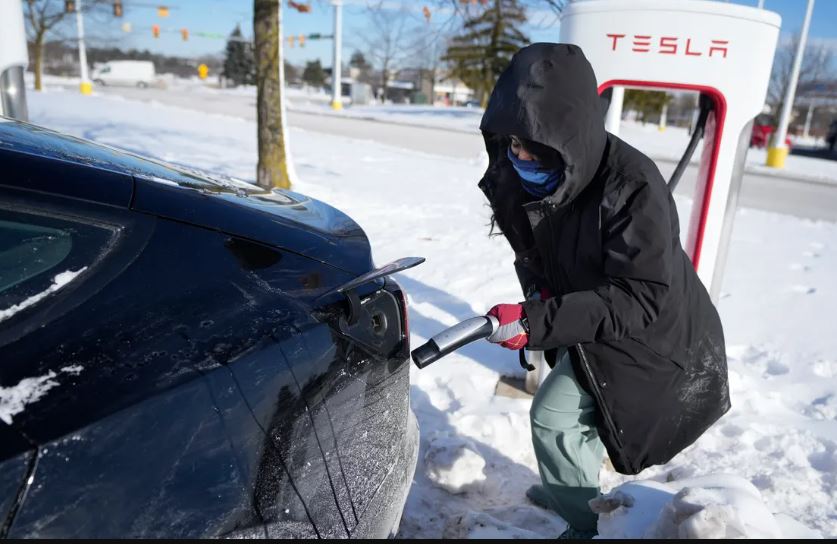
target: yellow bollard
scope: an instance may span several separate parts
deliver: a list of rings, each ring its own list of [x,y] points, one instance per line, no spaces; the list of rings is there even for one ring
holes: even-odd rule
[[[775,168],[784,168],[786,159],[789,153],[789,149],[786,147],[769,147],[767,155],[766,165]]]
[[[342,110],[343,109],[342,102],[338,100],[336,100],[331,102],[331,106],[333,110],[338,111]]]
[[[80,90],[81,94],[86,95],[91,95],[92,93],[92,83],[89,81],[82,81],[80,85]]]
[[[205,64],[200,64],[198,67],[198,72],[199,78],[203,80],[207,78],[208,72],[209,70],[207,65]]]

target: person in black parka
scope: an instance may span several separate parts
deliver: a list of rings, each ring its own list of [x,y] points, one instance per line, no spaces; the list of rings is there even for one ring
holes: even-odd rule
[[[635,475],[648,466],[665,463],[699,437],[730,408],[724,339],[720,318],[680,242],[679,221],[673,197],[653,161],[604,129],[604,118],[593,69],[578,46],[538,42],[518,51],[495,85],[481,123],[490,165],[479,185],[492,207],[493,219],[516,253],[515,266],[526,300],[519,304],[498,304],[488,313],[498,318],[501,326],[488,340],[512,349],[544,350],[553,369],[535,397],[531,413],[534,445],[543,484],[531,490],[530,498],[555,509],[569,522],[569,536],[594,535],[596,519],[586,502],[598,494],[598,475],[604,448],[617,472]]]

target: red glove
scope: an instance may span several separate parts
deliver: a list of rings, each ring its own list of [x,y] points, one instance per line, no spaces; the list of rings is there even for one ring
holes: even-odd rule
[[[491,308],[487,314],[495,317],[499,322],[499,327],[488,337],[488,341],[499,344],[507,349],[518,350],[526,346],[528,342],[528,329],[524,323],[525,316],[522,305],[518,304],[499,304]]]

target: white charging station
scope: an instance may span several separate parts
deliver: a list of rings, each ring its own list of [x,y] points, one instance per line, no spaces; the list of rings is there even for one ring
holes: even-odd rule
[[[685,247],[698,273],[714,300],[718,299],[746,153],[748,149],[752,121],[763,110],[781,22],[778,14],[761,9],[727,3],[699,0],[590,0],[571,3],[562,14],[559,42],[579,45],[595,70],[600,93],[612,87],[695,91],[707,96],[714,106],[707,120],[691,217],[682,230],[687,234]],[[621,109],[621,104],[614,100],[611,107]]]
[[[706,0],[587,0],[570,3],[562,13],[559,42],[579,45],[595,71],[599,94],[613,88],[606,126],[612,132],[617,132],[624,88],[691,91],[699,92],[711,106],[707,114],[691,217],[681,230],[686,233],[685,248],[713,300],[718,300],[740,186],[754,118],[761,112],[765,101],[781,23],[780,15],[761,9]],[[549,373],[541,352],[527,352],[527,358],[537,369],[527,374],[526,390],[533,393]]]
[[[24,72],[28,63],[27,45],[24,24],[22,0],[0,0],[0,115],[27,121],[28,116],[25,97]]]

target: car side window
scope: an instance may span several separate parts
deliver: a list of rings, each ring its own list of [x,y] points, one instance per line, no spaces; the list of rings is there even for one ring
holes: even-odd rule
[[[74,281],[95,263],[113,236],[112,230],[72,219],[44,214],[15,211],[0,208],[0,323],[35,305]]]

